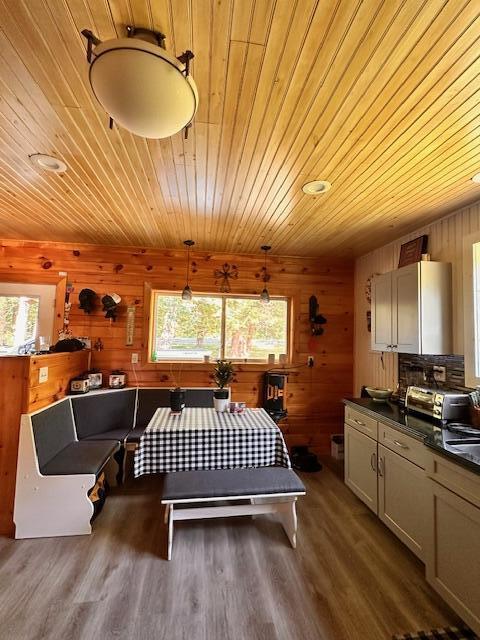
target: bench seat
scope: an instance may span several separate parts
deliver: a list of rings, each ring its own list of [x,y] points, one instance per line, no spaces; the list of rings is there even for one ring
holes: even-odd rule
[[[119,448],[119,443],[112,440],[104,440],[96,442],[89,442],[85,441],[72,443],[68,445],[40,468],[41,475],[62,475],[93,474],[97,477],[110,458]]]
[[[168,526],[168,544],[167,559],[171,560],[173,541],[173,521],[182,520],[266,514],[275,514],[284,528],[293,548],[296,547],[297,518],[295,505],[298,496],[305,495],[305,487],[293,470],[280,467],[263,467],[247,469],[219,470],[175,472],[166,475],[162,495],[162,502],[165,506],[165,521]],[[235,504],[225,505],[226,501],[235,501]]]
[[[88,436],[82,440],[85,442],[89,442],[111,440],[116,441],[122,443],[126,440],[128,435],[131,433],[130,428],[120,427]]]
[[[261,494],[266,495],[294,493],[305,493],[305,487],[297,475],[290,469],[282,467],[263,467],[255,468],[224,470],[196,471],[188,471],[171,473],[166,475],[163,488],[163,500],[174,501],[191,500],[197,498],[208,499],[212,498],[252,496]]]

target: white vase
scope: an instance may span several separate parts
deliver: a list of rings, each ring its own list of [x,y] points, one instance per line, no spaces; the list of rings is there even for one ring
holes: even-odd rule
[[[214,407],[215,411],[220,412],[228,412],[229,410],[230,401],[231,395],[231,390],[229,386],[223,389],[228,392],[228,398],[216,398],[214,395]]]

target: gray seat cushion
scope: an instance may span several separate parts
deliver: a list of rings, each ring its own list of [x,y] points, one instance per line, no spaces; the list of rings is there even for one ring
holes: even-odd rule
[[[143,426],[145,427],[137,427],[128,433],[127,442],[139,443],[141,438],[147,427],[148,426]]]
[[[62,475],[93,474],[98,475],[112,454],[116,452],[119,448],[118,442],[105,440],[96,442],[88,442],[84,441],[71,443],[40,468],[42,475]]]
[[[162,495],[163,500],[178,500],[196,498],[216,498],[226,496],[234,496],[267,494],[298,493],[305,493],[305,487],[299,478],[292,470],[281,467],[263,467],[259,468],[224,470],[175,472],[166,475]]]
[[[72,411],[69,398],[45,408],[32,416],[32,425],[39,467],[41,467],[45,465],[66,447],[76,441],[75,427],[73,420]]]
[[[130,431],[133,427],[136,403],[136,388],[128,388],[123,390],[118,390],[102,393],[82,396],[78,396],[72,399],[72,405],[75,418],[75,424],[78,440],[100,435],[109,431],[125,429]]]
[[[130,428],[118,428],[85,437],[83,441],[88,442],[88,441],[111,440],[119,442],[125,441],[126,437],[130,432]]]

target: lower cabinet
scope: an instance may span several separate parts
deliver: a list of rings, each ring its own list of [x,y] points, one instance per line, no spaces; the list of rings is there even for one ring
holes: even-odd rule
[[[423,561],[425,556],[425,543],[428,524],[427,520],[428,506],[428,499],[426,493],[426,485],[427,481],[424,470],[408,460],[379,444],[378,451],[378,514],[380,518],[396,535],[402,542]]]
[[[345,453],[344,457],[345,463],[345,482],[350,489],[371,509],[376,513],[378,505],[377,472],[377,442],[349,425],[345,424],[344,432],[345,442]]]

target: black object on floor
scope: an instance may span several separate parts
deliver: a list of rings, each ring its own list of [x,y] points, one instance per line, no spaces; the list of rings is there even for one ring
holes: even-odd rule
[[[318,460],[317,455],[309,451],[307,446],[293,446],[292,448],[291,455],[292,467],[297,470],[307,472],[314,472],[322,470],[322,465]]]
[[[478,640],[478,636],[469,628],[463,625],[461,628],[455,627],[446,627],[435,629],[428,631],[420,631],[412,633],[400,634],[392,636],[392,640]]]

